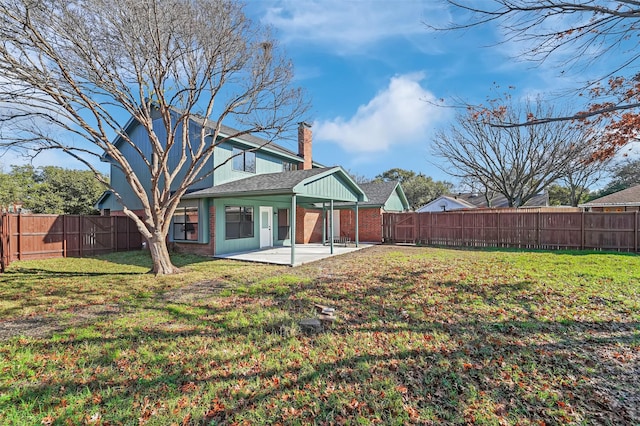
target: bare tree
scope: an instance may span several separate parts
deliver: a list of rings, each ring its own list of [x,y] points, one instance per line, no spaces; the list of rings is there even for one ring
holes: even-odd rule
[[[534,126],[512,127],[500,127],[495,124],[514,121],[533,114],[553,114],[553,108],[544,104],[541,100],[527,102],[524,106],[512,105],[510,99],[496,100],[495,108],[469,109],[466,114],[459,114],[454,124],[446,131],[439,131],[431,144],[435,155],[447,161],[452,167],[443,170],[453,176],[478,185],[487,193],[494,191],[505,196],[511,206],[521,206],[553,182],[566,175],[569,166],[573,166],[583,153],[580,148],[584,135],[581,128],[567,121],[549,122]]]
[[[574,149],[577,151],[576,157],[572,160],[568,162],[565,173],[559,180],[568,190],[569,202],[571,206],[577,207],[580,202],[590,193],[590,188],[602,179],[608,173],[607,168],[612,159],[608,158],[594,162],[594,156],[598,156],[598,135],[589,136],[589,132],[585,132],[584,137],[576,142]]]
[[[293,129],[309,107],[300,90],[291,87],[292,66],[279,50],[269,31],[246,18],[240,5],[231,0],[0,0],[0,141],[6,146],[29,148],[36,152],[49,149],[62,150],[85,164],[107,188],[109,184],[97,171],[95,165],[102,154],[122,171],[145,211],[140,219],[126,204],[123,212],[136,222],[139,230],[148,241],[156,275],[177,272],[169,257],[166,240],[172,215],[189,186],[214,172],[207,167],[217,145],[237,136],[257,133],[269,142]],[[122,129],[129,116],[141,124],[149,138],[149,148],[139,146]],[[230,122],[242,132],[220,135],[221,124]],[[118,135],[122,146],[136,153],[135,158],[128,158],[113,142]],[[189,131],[196,115],[202,118],[197,132]],[[144,165],[144,176],[135,174],[134,163]],[[122,195],[112,188],[118,201],[123,202]]]
[[[582,96],[591,98],[592,102],[583,110],[557,116],[528,116],[517,122],[505,122],[501,126],[517,126],[538,124],[551,121],[579,120],[587,124],[608,129],[607,133],[599,141],[599,158],[611,158],[618,149],[638,137],[640,98],[639,72],[640,46],[639,36],[640,2],[634,0],[590,1],[578,0],[492,0],[481,2],[466,3],[456,0],[446,0],[455,10],[454,16],[466,16],[467,20],[455,22],[445,28],[434,28],[438,30],[463,30],[486,24],[496,24],[502,31],[509,42],[520,43],[524,48],[521,58],[537,62],[543,62],[555,57],[561,74],[574,69],[581,77],[586,69],[593,70],[597,67],[603,71],[582,84],[575,90]]]

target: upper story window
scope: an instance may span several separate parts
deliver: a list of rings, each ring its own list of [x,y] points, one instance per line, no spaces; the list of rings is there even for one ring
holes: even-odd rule
[[[289,171],[298,170],[298,164],[289,162],[283,161],[283,171]]]
[[[235,170],[248,172],[252,173],[256,173],[256,153],[252,151],[245,151],[241,149],[237,148],[233,148],[233,169]]]

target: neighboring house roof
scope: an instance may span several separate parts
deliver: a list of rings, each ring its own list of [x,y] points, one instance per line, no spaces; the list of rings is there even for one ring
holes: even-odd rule
[[[463,199],[459,198],[454,198],[454,196],[441,195],[435,199],[424,205],[415,211],[418,212],[443,211],[442,206],[446,206],[446,211],[453,210],[468,209],[472,209],[477,208],[477,206],[468,202]]]
[[[475,206],[476,207],[489,207],[486,198],[483,194],[475,193],[460,193],[456,195],[448,195],[457,200],[462,200]],[[521,207],[534,207],[547,206],[549,205],[548,198],[548,193],[544,192],[545,193],[536,194]],[[491,208],[500,208],[509,207],[508,201],[504,195],[500,194],[496,194],[491,200]]]
[[[320,193],[311,191],[311,185],[320,180],[331,176],[339,179],[341,183],[349,187],[352,196],[337,195],[334,199],[340,201],[356,201],[351,199],[354,195],[358,201],[367,201],[366,195],[341,167],[332,167],[328,168],[320,168],[263,174],[257,175],[185,194],[184,199],[232,197],[238,196],[259,195],[299,194],[303,196],[319,199],[328,198]]]
[[[640,206],[640,184],[599,198],[598,198],[586,203],[578,205],[580,207],[602,207],[625,206]]]
[[[393,181],[381,181],[379,182],[371,182],[358,184],[367,196],[368,201],[359,203],[359,207],[385,207],[395,191],[396,192],[403,206],[403,210],[409,210],[409,204],[405,194],[399,182]],[[353,207],[353,204],[349,203],[336,203],[335,207]]]
[[[401,198],[403,198],[403,202],[408,206],[408,202],[399,182],[394,181],[372,182],[360,184],[360,186],[367,195],[369,201],[362,203],[361,206],[384,206],[395,191],[400,187],[401,194]]]

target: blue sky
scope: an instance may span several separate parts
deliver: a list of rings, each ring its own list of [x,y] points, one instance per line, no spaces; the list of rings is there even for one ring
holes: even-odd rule
[[[553,96],[587,78],[585,70],[577,77],[575,72],[564,73],[557,65],[563,58],[563,51],[553,61],[537,64],[516,59],[527,46],[506,41],[497,26],[485,26],[462,32],[433,32],[424,23],[445,27],[451,21],[464,22],[465,16],[457,15],[439,0],[248,0],[245,11],[250,18],[273,27],[275,35],[293,62],[297,84],[309,94],[313,107],[308,118],[313,124],[314,160],[326,165],[339,164],[354,174],[370,178],[392,168],[401,168],[423,173],[438,180],[452,180],[446,173],[447,165],[431,156],[430,143],[436,130],[449,126],[453,121],[456,109],[434,105],[442,101],[449,106],[462,102],[480,103],[492,94],[491,88],[496,84],[505,89],[511,86],[515,96],[524,97],[542,94]],[[35,159],[35,166],[50,164],[71,168],[80,168],[63,154]],[[6,171],[10,165],[24,161],[11,154],[0,158],[0,163]],[[293,140],[282,144],[293,150],[297,149]]]
[[[487,100],[495,83],[504,89],[512,85],[515,96],[525,97],[543,93],[558,93],[565,88],[575,86],[576,76],[565,76],[554,63],[535,64],[516,59],[526,46],[507,42],[497,27],[487,26],[462,32],[433,32],[424,22],[444,28],[451,21],[463,21],[465,16],[456,15],[442,2],[431,0],[364,1],[346,0],[272,0],[268,1],[249,1],[246,10],[251,17],[275,28],[277,37],[294,63],[297,81],[311,95],[315,161],[328,165],[339,164],[357,175],[371,177],[396,167],[420,172],[439,180],[453,180],[446,173],[447,166],[431,155],[430,142],[435,131],[451,124],[455,114],[455,109],[434,105],[443,100],[446,105],[460,105],[461,101],[477,103]]]

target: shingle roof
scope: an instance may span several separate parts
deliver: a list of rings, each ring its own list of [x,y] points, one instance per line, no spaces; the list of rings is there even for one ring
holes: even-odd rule
[[[382,182],[373,182],[358,184],[368,197],[369,201],[361,203],[360,205],[384,205],[395,190],[399,182],[391,181],[384,181]]]
[[[640,205],[640,185],[637,185],[605,196],[580,205],[580,207],[617,206],[636,206]]]
[[[229,182],[193,192],[185,195],[183,198],[198,198],[236,194],[257,193],[265,194],[263,193],[273,194],[277,193],[286,194],[292,194],[295,186],[310,177],[332,170],[334,168],[317,168],[313,169],[271,173],[265,174],[261,174]]]
[[[477,193],[460,193],[456,195],[449,195],[453,198],[459,200],[463,200],[477,207],[488,207],[485,196]],[[548,197],[546,193],[540,193],[542,194],[537,194],[524,204],[525,207],[531,207],[548,206]],[[500,194],[496,194],[491,200],[491,208],[498,208],[509,207],[508,201],[504,195]]]

